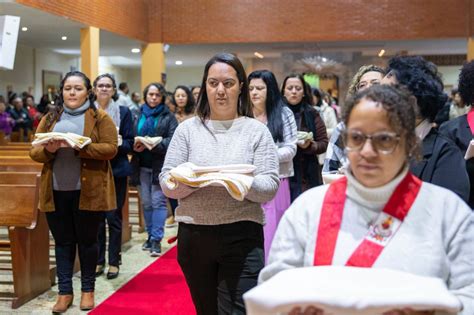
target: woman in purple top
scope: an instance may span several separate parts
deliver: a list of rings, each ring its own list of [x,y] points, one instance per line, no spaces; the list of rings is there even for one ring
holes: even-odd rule
[[[0,102],[0,132],[4,132],[5,136],[9,136],[10,135],[12,131],[12,127],[14,126],[15,122],[11,117],[10,114],[6,112],[6,106],[4,102]]]

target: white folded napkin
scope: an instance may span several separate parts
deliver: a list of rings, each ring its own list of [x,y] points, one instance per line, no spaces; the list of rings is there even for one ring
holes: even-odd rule
[[[306,141],[304,140],[313,140],[313,133],[311,132],[298,131],[297,134],[297,142],[298,144],[302,144]]]
[[[461,307],[461,303],[447,288],[443,280],[438,278],[420,276],[395,270],[376,268],[362,268],[338,266],[320,266],[290,269],[281,272],[243,295],[248,315],[286,314],[296,307],[300,307],[304,310],[307,306],[312,306],[322,309],[326,314],[337,315],[379,315],[390,310],[408,308],[415,310],[437,310],[452,313],[458,312]]]
[[[69,132],[65,133],[57,132],[50,132],[46,133],[36,133],[33,140],[32,145],[34,147],[42,146],[51,140],[64,140],[69,146],[73,148],[77,148],[81,149],[92,142],[90,138],[84,136]]]
[[[210,166],[202,167],[194,165],[193,163],[188,162],[180,165],[169,171],[170,176],[166,182],[167,187],[171,190],[176,189],[179,183],[181,183],[191,187],[200,188],[208,186],[223,186],[234,199],[241,201],[244,199],[251,187],[254,179],[253,174],[256,168],[255,166],[246,164],[238,164],[215,166]]]
[[[469,146],[466,151],[465,156],[464,155],[465,160],[467,160],[473,157],[474,157],[474,140],[471,140]]]
[[[139,142],[143,144],[148,150],[151,150],[163,140],[163,138],[161,137],[155,137],[143,136],[145,137],[140,136],[136,136],[134,139],[134,143],[138,143]]]

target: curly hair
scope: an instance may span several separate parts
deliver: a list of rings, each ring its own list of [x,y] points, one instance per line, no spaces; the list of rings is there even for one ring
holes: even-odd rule
[[[347,127],[352,110],[363,100],[370,100],[381,105],[387,114],[390,125],[401,138],[405,140],[405,151],[407,154],[407,158],[413,158],[418,159],[420,156],[420,147],[419,140],[415,132],[415,126],[416,114],[415,110],[416,100],[405,87],[397,85],[392,86],[388,85],[376,85],[359,92],[349,97],[343,109],[343,121]]]
[[[459,76],[458,91],[460,94],[462,99],[466,105],[470,105],[474,104],[474,61],[471,61],[464,64],[462,68]]]
[[[353,77],[348,90],[348,96],[353,95],[358,92],[358,85],[363,75],[369,72],[379,72],[383,77],[385,74],[385,70],[375,65],[362,65],[357,72]]]
[[[440,74],[437,68],[433,63],[426,60],[420,56],[396,56],[389,60],[387,71],[387,76],[391,72],[396,78],[399,84],[406,86],[411,93],[416,97],[420,116],[424,119],[428,119],[429,121],[433,121],[439,110],[444,106],[447,101],[447,95],[443,92],[444,85]]]

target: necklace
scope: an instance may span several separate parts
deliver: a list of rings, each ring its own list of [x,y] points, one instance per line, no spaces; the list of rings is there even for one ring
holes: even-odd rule
[[[375,222],[378,216],[378,214],[377,214],[374,216],[370,215],[372,214],[366,210],[362,208],[357,212],[361,215],[360,217],[365,224],[367,228],[370,228]]]

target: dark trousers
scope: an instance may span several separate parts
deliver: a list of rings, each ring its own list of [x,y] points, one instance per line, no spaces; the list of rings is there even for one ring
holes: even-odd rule
[[[198,315],[229,314],[245,314],[245,308],[242,296],[245,292],[256,286],[259,273],[264,265],[264,249],[263,226],[257,223],[246,221],[236,223],[212,226],[184,224],[180,222],[178,233],[178,261],[184,273]]]
[[[99,227],[98,242],[99,240],[99,255],[97,265],[105,265],[106,237],[105,222],[106,220],[109,230],[108,262],[110,265],[118,267],[121,261],[122,224],[122,207],[123,207],[126,195],[127,183],[127,177],[114,177],[114,180],[116,192],[117,209],[112,211],[105,212],[105,220],[102,220]]]
[[[175,216],[175,212],[177,207],[178,207],[178,200],[176,199],[168,198],[171,208],[173,217]]]
[[[81,288],[82,292],[93,292],[95,284],[95,268],[97,260],[98,250],[97,238],[99,225],[104,216],[103,212],[85,211],[79,209],[80,191],[53,191],[55,207],[55,211],[46,213],[48,224],[55,241],[55,250],[59,292],[60,295],[73,294],[72,279],[76,252],[76,248],[78,249],[81,271]]]

